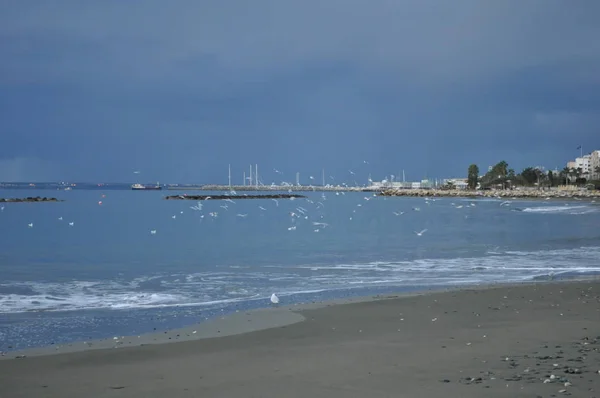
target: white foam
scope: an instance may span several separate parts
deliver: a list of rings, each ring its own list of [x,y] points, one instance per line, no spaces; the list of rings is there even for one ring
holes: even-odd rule
[[[274,290],[282,297],[369,286],[396,286],[400,287],[522,281],[541,276],[564,273],[581,273],[600,272],[600,247],[581,247],[583,248],[529,251],[503,251],[496,249],[498,254],[464,258],[430,258],[401,261],[382,261],[362,263],[313,264],[273,267],[253,267],[246,269],[178,274],[149,275],[131,280],[98,281],[40,282],[0,282],[0,290],[11,294],[0,294],[0,313],[14,313],[30,311],[67,311],[93,309],[122,310],[127,309],[197,306],[216,308],[238,302],[267,299]]]
[[[588,206],[541,206],[539,207],[529,207],[522,210],[523,212],[532,213],[559,213],[580,214],[584,214],[588,212],[594,212],[598,209]]]

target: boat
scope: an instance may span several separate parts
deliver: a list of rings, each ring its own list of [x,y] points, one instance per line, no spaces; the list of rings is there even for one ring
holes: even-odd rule
[[[134,183],[131,187],[132,190],[161,190],[162,188],[159,184],[153,185],[144,185],[137,183],[135,185]]]

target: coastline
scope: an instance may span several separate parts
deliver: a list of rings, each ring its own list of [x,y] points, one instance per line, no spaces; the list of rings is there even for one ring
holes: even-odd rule
[[[179,396],[299,396],[358,397],[416,396],[513,397],[560,394],[592,397],[600,386],[600,329],[597,321],[600,314],[600,279],[486,286],[395,296],[375,297],[259,310],[216,321],[197,338],[174,343],[87,350],[0,361],[0,396],[25,397],[126,396],[130,397]],[[211,338],[218,330],[221,337]]]
[[[144,346],[154,344],[168,344],[237,335],[290,325],[307,320],[302,313],[306,311],[335,306],[356,304],[377,301],[392,300],[435,295],[465,291],[486,291],[491,289],[516,288],[531,286],[574,284],[592,282],[600,282],[600,276],[585,276],[587,277],[549,280],[537,280],[521,282],[502,283],[498,282],[482,284],[449,286],[432,286],[417,290],[410,290],[404,292],[345,297],[326,300],[275,306],[266,304],[266,298],[264,307],[225,313],[221,316],[217,316],[186,326],[159,330],[135,335],[115,336],[106,338],[66,342],[61,344],[21,349],[4,352],[0,352],[0,360],[19,359],[23,357],[33,357],[96,350],[115,349],[119,348]]]
[[[578,200],[589,199],[591,200],[600,199],[600,190],[593,191],[583,190],[554,190],[550,191],[538,190],[497,190],[481,191],[459,190],[423,189],[388,189],[380,191],[379,196],[392,197],[438,197],[477,198],[513,199],[537,199],[541,200],[556,199],[571,199]]]

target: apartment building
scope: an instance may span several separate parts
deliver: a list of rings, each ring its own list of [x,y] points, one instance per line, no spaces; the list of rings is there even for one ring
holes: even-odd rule
[[[584,178],[589,178],[591,169],[591,155],[584,155],[583,157],[579,157],[575,159],[576,165],[576,169],[581,169],[583,179]]]
[[[600,150],[595,150],[589,154],[581,157],[577,157],[574,161],[570,161],[566,164],[568,169],[577,170],[581,170],[581,177],[585,178],[589,180],[600,180],[600,172],[596,171],[600,166]]]

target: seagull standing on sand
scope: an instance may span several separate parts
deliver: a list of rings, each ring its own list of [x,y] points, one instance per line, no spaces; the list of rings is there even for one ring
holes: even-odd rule
[[[279,298],[274,292],[271,296],[270,300],[273,305],[277,306],[279,303]]]

